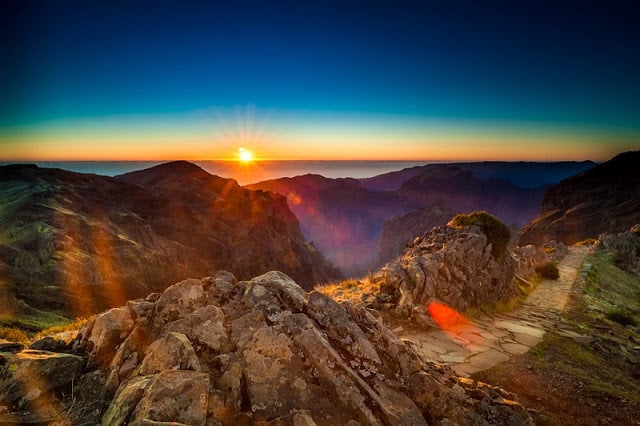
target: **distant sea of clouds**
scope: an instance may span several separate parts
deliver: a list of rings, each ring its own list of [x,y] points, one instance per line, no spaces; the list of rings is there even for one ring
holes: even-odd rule
[[[211,173],[222,177],[236,179],[241,186],[265,180],[283,177],[290,177],[307,174],[318,174],[330,178],[347,177],[360,178],[369,177],[414,166],[429,164],[429,161],[377,161],[373,160],[359,161],[327,161],[313,160],[259,161],[246,164],[235,161],[210,161],[191,161]],[[166,162],[167,161],[83,161],[49,162],[35,161],[26,163],[36,164],[41,167],[59,168],[76,172],[113,176],[147,168]],[[14,164],[0,161],[0,165]]]

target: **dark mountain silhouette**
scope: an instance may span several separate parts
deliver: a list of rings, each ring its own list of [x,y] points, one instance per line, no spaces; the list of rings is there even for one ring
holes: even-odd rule
[[[25,165],[0,166],[0,288],[7,296],[38,308],[63,309],[76,314],[91,313],[164,288],[177,280],[209,274],[218,269],[229,269],[243,279],[274,269],[286,271],[309,289],[316,283],[339,277],[339,271],[331,266],[315,248],[304,241],[297,219],[289,209],[285,198],[275,194],[241,188],[235,181],[214,176],[188,162],[173,162],[114,178]]]
[[[522,188],[538,188],[554,184],[566,178],[582,172],[594,167],[596,163],[589,161],[576,162],[572,161],[558,162],[517,162],[488,161],[484,162],[462,163],[452,163],[447,165],[456,166],[470,171],[478,178],[487,180],[496,179],[505,180]],[[422,173],[428,168],[438,166],[435,164],[417,166],[383,174],[369,178],[360,179],[364,187],[371,190],[397,190],[409,179]]]
[[[400,215],[436,204],[449,208],[462,214],[483,209],[495,215],[503,222],[520,227],[527,223],[538,214],[545,184],[557,182],[562,177],[569,177],[576,171],[586,170],[594,165],[590,162],[532,163],[482,162],[484,163],[433,164],[409,168],[365,179],[331,179],[316,175],[309,175],[270,180],[247,186],[249,188],[273,191],[287,197],[290,206],[300,221],[303,234],[315,243],[324,254],[346,274],[351,275],[366,273],[388,259],[378,258],[376,252],[385,221],[395,215]],[[529,184],[538,184],[536,188],[522,188],[508,179]],[[420,235],[429,229],[422,229],[414,235]]]
[[[608,161],[585,172],[564,180],[548,189],[544,195],[541,214],[523,228],[519,238],[519,244],[538,244],[553,239],[569,245],[588,238],[596,238],[603,233],[617,233],[625,231],[640,222],[640,150],[620,154]]]
[[[406,181],[398,191],[402,198],[416,202],[423,206],[438,204],[449,207],[458,212],[465,213],[480,210],[486,211],[496,216],[506,223],[522,226],[537,215],[544,190],[540,188],[534,189],[524,189],[502,179],[481,179],[475,176],[473,172],[456,165],[435,165],[427,168],[420,174]]]

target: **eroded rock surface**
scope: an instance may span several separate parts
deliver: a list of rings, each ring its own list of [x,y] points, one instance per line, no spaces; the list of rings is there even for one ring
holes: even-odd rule
[[[485,304],[506,300],[518,294],[513,279],[517,262],[507,253],[496,256],[492,251],[492,243],[477,225],[459,229],[446,226],[434,228],[420,237],[416,238],[399,259],[389,263],[372,278],[381,285],[378,297],[382,302],[391,303],[399,313],[409,315],[414,308],[422,306],[432,300],[439,300],[460,311]]]
[[[279,272],[270,272],[249,281],[238,281],[228,272],[219,272],[215,277],[186,280],[147,300],[153,308],[139,301],[98,316],[84,326],[74,343],[75,350],[90,361],[75,382],[94,399],[82,398],[82,404],[65,408],[70,424],[81,424],[87,420],[105,425],[144,424],[229,425],[246,424],[285,425],[361,425],[532,424],[525,408],[495,397],[496,389],[463,382],[447,367],[427,362],[383,325],[363,305],[341,304],[318,292],[307,294],[289,277]],[[9,377],[13,373],[4,365],[1,372]]]

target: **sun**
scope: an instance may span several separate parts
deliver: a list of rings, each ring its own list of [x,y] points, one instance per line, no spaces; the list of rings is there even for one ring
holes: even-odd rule
[[[243,147],[238,148],[238,153],[239,161],[243,163],[248,163],[252,161],[253,159],[253,153]]]

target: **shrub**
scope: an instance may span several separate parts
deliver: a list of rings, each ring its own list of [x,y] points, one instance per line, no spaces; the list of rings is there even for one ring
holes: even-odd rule
[[[511,237],[511,233],[508,227],[494,216],[484,211],[481,211],[468,214],[458,214],[449,222],[449,226],[460,228],[474,225],[479,227],[487,237],[488,242],[492,244],[492,255],[496,258],[501,258],[507,253],[507,246]]]
[[[8,327],[0,328],[0,339],[4,339],[11,342],[28,343],[30,338],[21,330],[16,328]]]
[[[557,280],[560,276],[559,270],[556,264],[552,262],[548,262],[536,267],[535,270],[541,277],[546,279]]]
[[[617,310],[610,311],[605,314],[606,318],[624,326],[629,325],[636,326],[637,322],[630,314],[620,309],[615,309]]]

